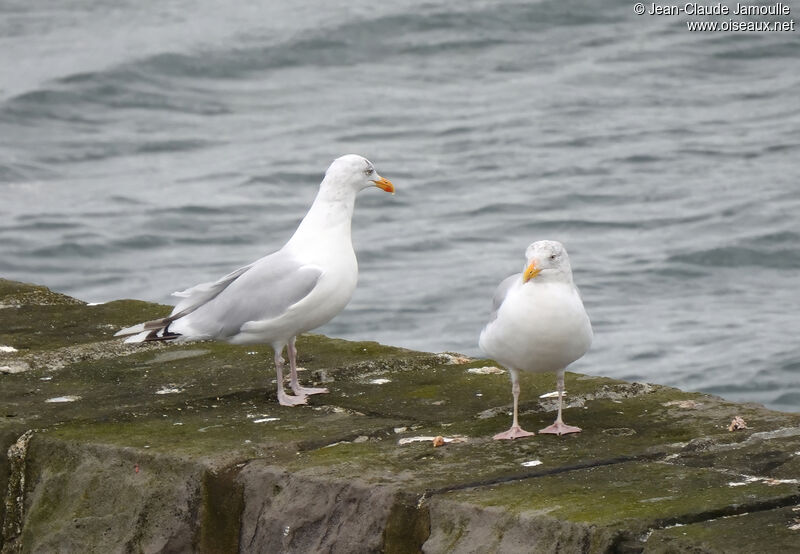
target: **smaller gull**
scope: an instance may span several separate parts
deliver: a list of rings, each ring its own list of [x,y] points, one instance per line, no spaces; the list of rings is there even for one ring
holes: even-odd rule
[[[347,305],[356,287],[358,268],[351,238],[351,221],[357,193],[371,185],[394,194],[394,184],[378,174],[369,160],[357,155],[346,155],[335,160],[326,172],[314,202],[292,237],[281,249],[233,272],[214,282],[203,283],[173,294],[181,299],[168,317],[135,325],[118,331],[115,336],[128,336],[127,343],[173,340],[222,340],[235,344],[269,344],[274,348],[279,404],[286,406],[306,404],[308,395],[329,392],[323,388],[300,387],[297,376],[295,340],[297,336],[327,323]],[[288,353],[292,395],[285,393],[283,379],[284,360],[282,354],[285,347]]]
[[[590,347],[593,336],[590,322],[578,290],[574,284],[567,252],[560,242],[544,240],[532,243],[526,250],[527,263],[523,272],[511,276],[503,280],[495,292],[490,320],[481,332],[479,345],[485,353],[509,369],[512,384],[513,406],[513,420],[510,430],[495,435],[493,439],[511,439],[534,435],[534,433],[523,430],[518,423],[519,371],[540,372],[556,371],[559,401],[558,415],[555,423],[543,429],[539,433],[562,434],[580,432],[580,428],[567,425],[562,420],[564,373],[567,366],[584,355]]]

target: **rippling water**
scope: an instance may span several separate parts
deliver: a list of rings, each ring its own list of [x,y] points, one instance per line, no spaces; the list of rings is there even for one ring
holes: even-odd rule
[[[282,245],[309,205],[330,160],[350,151],[368,156],[399,190],[394,198],[372,189],[359,195],[353,233],[361,270],[359,287],[348,309],[322,330],[332,335],[434,351],[453,350],[478,355],[477,342],[497,282],[522,267],[525,246],[545,237],[565,242],[595,328],[594,349],[573,367],[577,371],[667,384],[795,411],[800,409],[800,279],[800,101],[800,33],[689,33],[681,16],[636,16],[629,1],[575,2],[564,0],[512,3],[401,0],[386,6],[360,0],[341,6],[310,0],[265,7],[256,2],[67,0],[59,3],[7,0],[0,5],[0,276],[40,283],[92,302],[128,297],[167,302],[172,291],[215,278]]]

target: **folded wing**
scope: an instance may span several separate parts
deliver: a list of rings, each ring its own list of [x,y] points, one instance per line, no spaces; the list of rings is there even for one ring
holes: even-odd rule
[[[173,294],[181,299],[168,317],[145,322],[119,331],[116,336],[132,335],[125,342],[139,342],[157,340],[168,340],[184,336],[188,338],[226,338],[235,335],[245,323],[277,317],[310,293],[316,285],[322,273],[321,269],[313,265],[303,264],[284,251],[278,251],[251,264],[238,269],[216,281],[201,284]]]
[[[523,278],[521,272],[510,276],[503,280],[498,286],[494,294],[493,299],[492,311],[491,311],[487,325],[496,319],[498,311],[514,282]]]

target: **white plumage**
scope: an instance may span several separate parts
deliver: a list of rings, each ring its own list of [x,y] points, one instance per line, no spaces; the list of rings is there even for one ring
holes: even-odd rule
[[[154,340],[191,340],[216,339],[238,344],[267,343],[274,348],[278,385],[278,399],[281,405],[305,404],[309,394],[323,393],[328,390],[301,387],[297,381],[295,336],[327,323],[345,307],[354,292],[358,276],[357,262],[351,239],[351,220],[357,193],[367,187],[376,186],[388,192],[395,192],[392,183],[378,175],[370,161],[358,155],[346,155],[335,160],[328,169],[313,204],[292,237],[281,249],[231,273],[214,282],[203,283],[174,294],[180,299],[169,317],[139,324],[119,331],[116,335],[132,335],[125,342],[140,342]],[[284,392],[282,351],[287,346],[293,395]]]
[[[539,432],[561,434],[581,431],[576,427],[565,425],[562,420],[563,388],[564,371],[569,364],[583,356],[590,347],[593,336],[590,322],[579,293],[573,282],[568,256],[562,244],[555,241],[537,241],[526,249],[526,267],[523,273],[513,275],[502,281],[495,294],[493,311],[487,324],[480,335],[479,345],[485,353],[509,369],[512,383],[513,407],[512,427],[506,432],[496,435],[494,439],[511,439],[534,434],[521,429],[518,423],[519,371],[542,372],[556,371],[559,394],[559,410],[556,422]]]

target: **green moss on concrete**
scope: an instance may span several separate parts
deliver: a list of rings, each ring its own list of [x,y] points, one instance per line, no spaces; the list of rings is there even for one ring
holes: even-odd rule
[[[499,484],[492,487],[446,493],[445,498],[491,507],[502,507],[517,514],[544,514],[552,518],[601,526],[617,526],[637,532],[651,527],[692,521],[706,514],[722,514],[733,506],[744,506],[757,498],[761,501],[788,501],[797,496],[797,487],[792,484],[769,484],[759,481],[731,487],[731,476],[707,469],[687,468],[666,463],[628,462],[609,466],[593,467],[555,475],[543,475],[536,479]]]
[[[693,419],[681,414],[675,415],[666,404],[687,397],[686,393],[666,387],[657,387],[645,396],[626,399],[624,403],[606,400],[591,401],[584,407],[565,411],[566,420],[584,427],[583,433],[561,437],[543,436],[508,442],[492,441],[491,435],[509,426],[511,416],[505,413],[482,419],[474,411],[462,410],[471,401],[468,396],[465,403],[437,406],[428,414],[426,405],[413,405],[413,400],[405,400],[410,405],[399,414],[402,402],[393,402],[387,409],[398,416],[407,430],[358,444],[340,444],[329,448],[301,452],[289,466],[294,472],[323,467],[330,473],[346,478],[349,472],[357,472],[361,479],[382,483],[388,474],[420,494],[429,489],[438,489],[471,482],[477,483],[510,476],[523,476],[538,472],[542,467],[550,469],[598,463],[634,457],[652,458],[682,453],[693,437],[714,437],[721,444],[741,442],[747,433],[729,433],[725,427],[729,419],[709,416],[715,406],[723,414],[734,405],[700,395],[708,405],[709,412],[702,411]],[[400,446],[397,441],[404,437],[438,435],[463,437],[465,442],[451,443],[441,448],[433,448],[430,442],[416,442]],[[532,412],[522,418],[523,425],[531,429],[539,429],[551,423],[554,417],[553,412]],[[438,369],[446,381],[458,384],[463,369],[452,367]],[[494,395],[487,392],[488,402],[502,403],[502,383],[497,383],[499,388]],[[792,416],[777,415],[773,426],[792,422]],[[540,460],[543,465],[527,469],[522,463]],[[346,399],[350,408],[359,409],[349,395]],[[594,382],[599,387],[608,386],[608,381],[600,380]],[[484,384],[481,390],[490,391],[491,387]],[[465,396],[462,391],[453,394]]]
[[[528,548],[537,551],[557,551],[552,545],[579,542],[581,552],[641,551],[645,545],[676,545],[665,539],[648,539],[651,530],[696,522],[707,522],[727,515],[762,510],[771,506],[792,505],[800,500],[796,484],[787,483],[770,485],[764,482],[754,482],[731,487],[729,475],[708,469],[689,469],[664,463],[629,462],[547,475],[545,468],[538,478],[511,482],[442,494],[435,497],[434,508],[446,524],[436,521],[437,544],[450,544],[448,551],[466,551],[481,533],[473,529],[475,523],[472,518],[465,527],[453,523],[458,514],[474,512],[476,506],[495,514],[502,513],[507,515],[495,521],[498,545],[507,542],[506,534],[515,534],[525,529],[529,537]],[[736,539],[729,537],[720,543],[710,534],[710,545],[729,544],[725,552],[752,552],[760,550],[736,548]],[[678,543],[682,549],[662,551],[693,551],[687,546],[699,544],[695,539]],[[749,545],[744,526],[737,534]]]
[[[796,552],[800,543],[800,507],[795,506],[730,516],[725,516],[693,524],[675,526],[655,531],[646,540],[644,554],[675,554],[687,552],[707,553],[750,552],[766,552],[785,553]]]
[[[16,307],[30,305],[85,305],[85,303],[69,296],[54,292],[43,286],[8,280],[0,278],[0,306],[7,307]]]
[[[787,427],[772,431],[758,432],[754,430],[747,436],[737,435],[741,440],[735,442],[720,440],[727,437],[704,437],[689,444],[675,461],[691,467],[711,467],[722,471],[729,470],[742,475],[768,477],[775,479],[797,479],[800,474],[800,433],[800,427]]]
[[[430,535],[430,513],[427,505],[420,503],[416,497],[408,494],[398,494],[388,517],[383,534],[383,553],[388,554],[413,554],[421,551],[424,544]]]
[[[122,300],[93,306],[42,287],[0,279],[0,344],[14,347],[23,355],[28,352],[46,350],[110,339],[113,333],[127,323],[162,317],[170,311],[171,307],[132,300]]]
[[[361,510],[387,509],[382,526],[363,530],[388,551],[413,550],[425,542],[450,551],[464,550],[478,535],[501,550],[523,545],[529,531],[547,543],[589,551],[643,546],[644,530],[716,517],[732,506],[755,506],[758,510],[793,499],[797,484],[756,481],[735,488],[726,485],[745,474],[797,479],[800,417],[669,388],[568,374],[566,421],[584,428],[584,433],[562,437],[540,436],[509,442],[490,439],[510,424],[511,393],[507,374],[470,374],[467,369],[492,363],[485,360],[450,365],[446,357],[365,342],[349,342],[311,334],[298,339],[301,382],[327,385],[331,394],[314,396],[306,407],[288,408],[277,405],[271,349],[264,346],[235,346],[219,343],[124,345],[112,336],[115,329],[166,314],[170,308],[131,300],[90,307],[36,287],[0,281],[0,296],[10,299],[10,307],[0,309],[0,343],[21,349],[0,359],[27,364],[28,371],[0,375],[0,445],[9,444],[27,429],[37,427],[24,538],[43,548],[101,532],[101,525],[122,530],[119,541],[100,540],[112,550],[184,544],[209,551],[233,548],[236,525],[259,532],[257,524],[238,519],[270,511],[269,501],[256,511],[240,510],[237,474],[259,462],[275,468],[274,479],[310,498],[320,493],[334,503],[341,493],[352,502],[362,502],[376,486],[383,495],[375,505]],[[554,421],[556,403],[538,396],[555,388],[554,375],[522,375],[521,424],[535,431]],[[430,441],[399,445],[399,438],[438,435],[462,439],[435,449]],[[290,532],[286,541],[311,540],[316,526]],[[736,414],[747,421],[749,429],[732,433],[726,428]],[[171,502],[181,506],[179,519],[159,510]],[[284,509],[293,498],[289,490],[276,495]],[[92,491],[111,488],[114,498],[102,498]],[[68,403],[45,402],[56,397],[80,398]],[[8,474],[0,456],[0,487]],[[449,520],[443,506],[459,507]],[[155,514],[162,514],[171,527],[157,523]],[[152,494],[137,492],[144,485]]]
[[[259,404],[260,399],[235,397],[215,399],[207,404],[185,404],[181,407],[166,407],[158,413],[121,415],[113,421],[96,421],[89,426],[84,422],[78,421],[55,426],[44,432],[49,437],[73,441],[86,440],[96,443],[142,449],[181,457],[207,460],[215,465],[223,465],[253,458],[264,458],[276,463],[285,463],[293,459],[309,444],[322,445],[336,442],[345,438],[351,440],[365,433],[373,433],[376,425],[383,424],[383,428],[390,428],[397,423],[392,420],[369,419],[344,413],[330,413],[298,414],[290,408],[264,410]],[[313,426],[308,421],[312,416],[316,422]],[[278,421],[259,421],[277,417]]]
[[[169,307],[155,305],[139,301],[128,300],[93,306],[79,304],[24,305],[0,310],[0,343],[14,347],[24,353],[31,351],[51,349],[111,339],[115,331],[121,328],[124,321],[145,320],[163,316],[169,313]]]
[[[235,552],[239,551],[239,533],[241,526],[241,518],[244,507],[243,488],[236,480],[239,471],[235,467],[217,471],[207,471],[203,477],[202,510],[197,551],[201,553],[216,553]]]
[[[6,521],[6,505],[9,500],[9,480],[11,468],[7,455],[9,447],[22,435],[22,431],[12,428],[4,429],[0,427],[0,549],[3,549],[4,538],[2,530]]]
[[[3,546],[3,552],[12,552],[19,549],[18,542],[24,523],[24,493],[26,489],[26,461],[29,442],[34,432],[26,431],[7,449],[7,473],[5,481],[6,487],[2,502],[3,508],[0,529],[0,542]]]
[[[22,552],[89,551],[96,552],[186,550],[176,545],[190,545],[195,535],[196,517],[199,501],[200,479],[204,470],[200,465],[169,457],[154,456],[146,452],[127,449],[112,449],[96,445],[55,440],[36,435],[31,442],[26,470],[29,484],[26,495],[25,525],[21,538]]]

